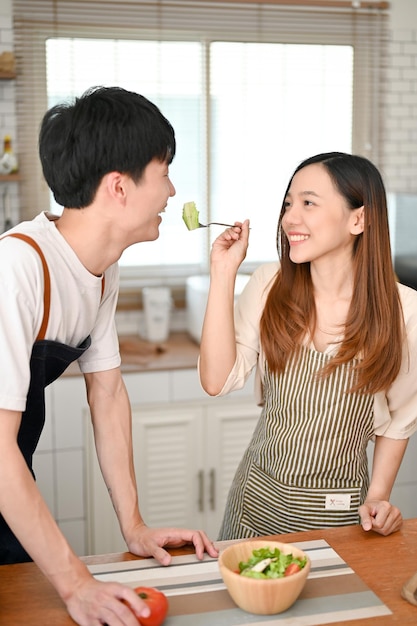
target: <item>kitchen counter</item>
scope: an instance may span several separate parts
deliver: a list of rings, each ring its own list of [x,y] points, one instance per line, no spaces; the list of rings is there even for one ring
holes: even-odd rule
[[[366,533],[358,526],[354,526],[302,532],[275,537],[275,539],[291,543],[304,541],[325,540],[354,571],[364,584],[381,599],[392,614],[331,623],[346,626],[403,626],[417,623],[417,607],[410,604],[400,596],[402,585],[417,571],[417,519],[407,519],[400,531],[388,537],[383,537],[372,532]],[[56,626],[70,626],[75,624],[68,615],[62,602],[52,587],[33,563],[0,566],[0,626],[42,626],[49,624]],[[83,558],[89,565],[138,560],[128,552]],[[193,552],[190,548],[171,550],[173,555],[188,554]],[[320,584],[320,577],[311,581],[312,589]],[[175,598],[176,609],[182,598]],[[207,597],[216,592],[209,592],[201,595]],[[322,598],[322,609],[325,609],[325,598]],[[171,622],[168,616],[167,625]],[[279,620],[270,623],[278,624]]]
[[[121,367],[123,373],[131,372],[152,371],[157,371],[196,368],[199,351],[199,347],[186,332],[172,332],[166,342],[158,344],[149,342],[140,338],[136,335],[124,335],[119,337],[120,350],[122,362]],[[80,375],[79,365],[76,362],[71,364],[64,374],[64,376],[69,376]]]

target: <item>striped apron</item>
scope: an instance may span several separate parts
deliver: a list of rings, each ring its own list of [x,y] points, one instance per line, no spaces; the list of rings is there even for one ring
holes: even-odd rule
[[[293,532],[326,527],[359,524],[358,508],[365,498],[369,485],[367,446],[373,432],[373,395],[345,393],[353,386],[354,376],[349,366],[341,366],[330,376],[321,380],[315,376],[333,356],[304,346],[298,355],[290,360],[283,374],[275,375],[266,368],[264,380],[264,407],[250,443],[237,470],[229,493],[219,539],[230,539]]]

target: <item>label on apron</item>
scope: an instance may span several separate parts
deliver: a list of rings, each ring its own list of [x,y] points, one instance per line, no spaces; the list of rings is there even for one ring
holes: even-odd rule
[[[350,510],[351,495],[342,493],[340,494],[326,494],[325,499],[325,510],[336,510],[343,511]]]

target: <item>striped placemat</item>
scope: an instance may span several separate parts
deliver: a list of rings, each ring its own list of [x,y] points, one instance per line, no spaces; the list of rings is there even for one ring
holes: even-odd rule
[[[204,561],[197,561],[194,555],[174,557],[170,567],[162,567],[153,559],[89,566],[90,571],[98,579],[104,581],[117,581],[133,587],[142,585],[156,587],[162,590],[169,599],[169,614],[163,626],[242,626],[246,625],[257,626],[264,624],[282,626],[316,626],[330,623],[388,615],[392,612],[367,586],[359,577],[324,540],[294,543],[310,556],[312,566],[305,588],[294,605],[283,613],[272,616],[253,615],[238,608],[230,597],[221,578],[216,559],[205,556]],[[217,542],[217,547],[221,550],[234,542]]]

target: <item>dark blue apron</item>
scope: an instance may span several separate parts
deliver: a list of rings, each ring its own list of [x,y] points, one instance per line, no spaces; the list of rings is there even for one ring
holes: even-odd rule
[[[72,362],[79,358],[88,348],[92,342],[89,336],[76,348],[54,341],[43,339],[49,317],[50,291],[50,283],[49,272],[43,254],[35,242],[28,237],[16,233],[7,236],[15,236],[24,240],[35,248],[40,255],[43,264],[45,281],[44,310],[44,318],[37,338],[33,346],[30,361],[30,383],[28,392],[26,409],[23,414],[17,438],[19,447],[32,474],[35,479],[32,464],[33,455],[45,423],[45,388],[62,374]],[[16,563],[30,561],[32,560],[15,536],[2,516],[0,514],[0,564]]]

